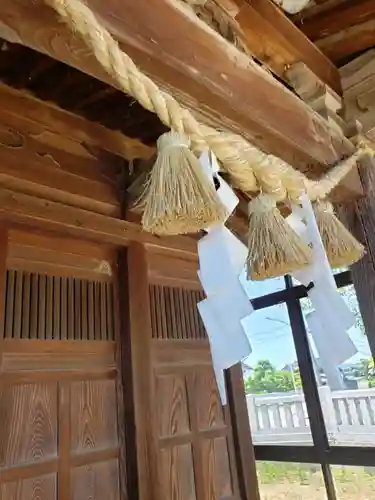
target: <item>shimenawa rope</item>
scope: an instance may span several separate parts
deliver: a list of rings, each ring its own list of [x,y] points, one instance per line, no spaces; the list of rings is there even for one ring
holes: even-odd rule
[[[312,181],[289,165],[272,155],[267,155],[238,135],[217,131],[198,122],[188,110],[184,108],[170,95],[159,88],[153,81],[140,71],[129,56],[121,50],[118,44],[105,27],[101,25],[91,10],[80,0],[45,0],[46,4],[50,5],[73,30],[81,35],[85,42],[91,49],[102,66],[122,90],[133,97],[145,108],[157,114],[162,122],[177,132],[189,136],[194,147],[203,150],[205,143],[220,161],[227,172],[231,175],[234,185],[245,192],[255,192],[260,191],[273,195],[277,200],[281,200],[287,196],[294,199],[303,192],[306,191],[310,199],[323,198],[344,176],[345,166],[334,167],[330,173],[329,181],[320,186],[318,181]]]

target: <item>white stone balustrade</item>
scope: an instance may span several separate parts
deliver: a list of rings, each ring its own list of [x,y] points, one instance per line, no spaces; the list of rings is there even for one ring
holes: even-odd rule
[[[254,444],[292,444],[297,445],[312,444],[312,440],[306,406],[302,392],[283,393],[246,396],[250,422]],[[327,386],[319,387],[320,398],[328,435],[332,445],[363,446],[375,446],[375,388],[366,389],[331,391]]]

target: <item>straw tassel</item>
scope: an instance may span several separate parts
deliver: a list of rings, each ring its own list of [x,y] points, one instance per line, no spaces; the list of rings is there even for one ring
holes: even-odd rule
[[[224,223],[227,217],[227,212],[217,195],[214,185],[207,177],[198,159],[189,148],[190,144],[189,139],[182,135],[171,131],[159,137],[157,142],[158,154],[156,161],[139,202],[139,207],[144,209],[142,220],[143,228],[147,231],[161,235],[171,235],[197,232],[216,223]]]
[[[365,253],[365,247],[352,235],[335,215],[333,206],[330,202],[323,200],[318,200],[314,205],[314,211],[316,220],[329,263],[333,269],[340,267],[351,265],[361,259]]]
[[[304,243],[285,220],[277,208],[276,201],[269,196],[262,194],[249,203],[249,224],[248,247],[249,251],[247,261],[248,279],[255,280],[261,280],[281,276],[308,265],[311,261],[311,250],[309,246]]]

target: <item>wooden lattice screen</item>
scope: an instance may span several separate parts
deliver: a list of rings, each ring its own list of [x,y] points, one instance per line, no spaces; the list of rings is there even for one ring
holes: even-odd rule
[[[152,334],[153,338],[174,340],[191,339],[206,339],[206,333],[197,308],[197,303],[204,298],[204,294],[200,291],[174,287],[170,287],[158,285],[150,285],[150,297],[152,328]]]
[[[51,339],[64,340],[114,340],[114,325],[113,284],[106,282],[97,282],[69,277],[58,277],[20,271],[8,270],[6,278],[6,312],[4,322],[5,339],[39,339],[46,340]]]

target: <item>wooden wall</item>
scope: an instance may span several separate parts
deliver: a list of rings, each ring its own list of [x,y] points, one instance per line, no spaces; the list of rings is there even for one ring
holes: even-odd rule
[[[9,92],[9,103],[0,117],[0,334],[0,497],[9,500],[88,500],[94,498],[156,500],[257,499],[256,478],[246,479],[254,468],[254,460],[243,460],[244,445],[251,449],[246,410],[240,421],[242,446],[238,437],[237,407],[245,406],[240,369],[235,378],[237,386],[236,408],[222,410],[216,387],[207,339],[195,306],[202,294],[197,278],[196,241],[185,237],[158,238],[144,232],[138,224],[120,219],[119,167],[124,156],[122,137],[44,103]],[[227,392],[234,391],[232,381]],[[0,100],[4,90],[0,85]]]

